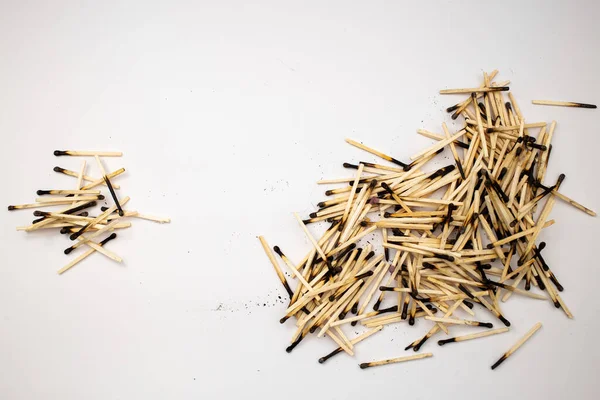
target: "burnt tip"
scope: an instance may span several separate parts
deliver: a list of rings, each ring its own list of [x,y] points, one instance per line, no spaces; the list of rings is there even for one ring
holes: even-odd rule
[[[498,318],[502,321],[505,326],[510,327],[511,325],[511,324],[504,316],[500,315]]]
[[[9,211],[14,210],[17,208],[13,205],[10,205],[7,207]]]
[[[480,326],[488,328],[492,328],[493,326],[493,324],[491,323],[481,323]]]
[[[69,154],[65,151],[60,150],[56,150],[52,153],[56,156],[61,156]]]
[[[446,111],[447,112],[449,113],[454,111],[458,109],[460,105],[456,104],[452,106],[447,108]]]
[[[315,212],[311,213],[309,215],[310,218],[317,218],[317,213]]]
[[[361,369],[365,369],[370,367],[370,364],[368,363],[363,363],[359,364],[359,366]]]
[[[61,173],[65,171],[65,169],[57,166],[56,166],[52,169],[56,172],[60,172]]]
[[[73,248],[72,247],[68,247],[70,248],[66,248],[64,251],[64,254],[68,255],[69,254],[73,251]]]
[[[581,108],[596,109],[597,107],[597,105],[584,103],[572,103],[576,106],[575,107]]]

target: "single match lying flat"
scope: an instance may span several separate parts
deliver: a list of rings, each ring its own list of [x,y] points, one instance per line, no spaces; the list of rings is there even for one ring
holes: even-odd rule
[[[127,229],[133,225],[125,219],[132,217],[163,223],[171,222],[169,218],[141,214],[136,211],[125,211],[121,208],[131,199],[127,196],[119,199],[114,190],[120,186],[111,181],[126,171],[122,168],[106,174],[100,157],[122,157],[122,152],[55,150],[54,155],[61,156],[95,157],[101,179],[96,179],[86,174],[87,162],[83,160],[77,172],[61,167],[53,167],[55,172],[76,178],[76,183],[73,188],[51,189],[38,189],[36,193],[39,197],[32,203],[8,206],[8,211],[34,208],[33,215],[38,218],[32,221],[30,225],[16,227],[18,231],[28,232],[56,230],[60,234],[66,234],[73,240],[79,240],[62,251],[65,255],[74,255],[67,264],[58,270],[59,275],[71,269],[95,253],[99,253],[109,259],[121,263],[123,258],[103,246],[116,237],[115,229]],[[115,204],[105,207],[98,204],[98,200],[105,200],[105,195],[97,188],[104,184],[109,189],[110,197]],[[101,212],[91,210],[98,206]],[[52,185],[42,187],[61,187]],[[60,207],[57,211],[54,207]]]
[[[349,160],[342,165],[347,174],[317,183],[335,185],[324,193],[329,198],[318,202],[306,220],[294,212],[294,224],[306,239],[304,257],[295,258],[285,254],[286,244],[281,243],[272,250],[264,237],[258,237],[287,302],[279,323],[294,324],[290,343],[285,344],[287,353],[310,344],[310,336],[331,339],[332,352],[318,360],[321,364],[334,355],[353,356],[363,337],[361,333],[351,330],[354,326],[370,329],[369,337],[393,323],[409,331],[414,326],[426,326],[425,335],[415,337],[404,349],[416,352],[436,341],[440,345],[487,337],[488,341],[499,340],[498,334],[507,332],[511,323],[502,305],[510,299],[527,311],[530,302],[539,301],[573,319],[560,278],[571,269],[553,263],[544,251],[552,245],[539,240],[543,231],[561,223],[572,224],[568,219],[563,222],[550,218],[555,202],[563,202],[575,210],[595,217],[595,212],[569,197],[562,187],[567,175],[549,173],[550,153],[564,152],[553,146],[553,137],[560,128],[556,121],[530,121],[525,118],[506,81],[496,81],[497,70],[484,74],[478,86],[441,90],[441,94],[465,94],[464,100],[446,109],[458,125],[452,128],[442,121],[436,131],[417,130],[432,142],[410,157],[391,151],[376,150],[359,140],[345,139],[351,146],[379,159],[375,162]],[[461,326],[493,328],[496,320],[505,327],[461,336],[452,335]],[[428,353],[361,364],[365,368],[432,356]],[[494,368],[518,349],[536,329],[507,352]],[[533,359],[522,361],[533,367],[537,364]],[[446,152],[443,161],[437,156]]]
[[[390,364],[416,360],[426,358],[432,357],[434,355],[431,353],[423,353],[416,355],[396,358],[373,362],[363,363],[359,365],[361,369],[364,369],[372,367],[386,365]]]
[[[540,105],[559,106],[568,107],[581,108],[585,108],[596,109],[598,105],[575,102],[554,101],[548,100],[532,100],[532,104]]]
[[[92,156],[109,157],[121,157],[123,152],[100,151],[85,151],[63,150],[55,150],[54,153],[55,156],[79,156],[88,157]]]

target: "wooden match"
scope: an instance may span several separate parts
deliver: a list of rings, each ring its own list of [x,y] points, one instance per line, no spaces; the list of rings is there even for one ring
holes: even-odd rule
[[[431,353],[421,353],[423,354],[418,354],[411,356],[402,357],[373,362],[363,363],[359,365],[361,369],[364,369],[372,367],[385,365],[410,361],[422,359],[431,357],[434,355]]]
[[[514,345],[495,362],[491,367],[492,371],[496,368],[515,352],[541,328],[542,324],[538,322]]]
[[[540,105],[559,106],[567,107],[582,108],[596,109],[598,105],[575,102],[554,101],[548,100],[532,100],[532,104]]]
[[[90,157],[121,157],[123,152],[92,151],[84,151],[62,150],[55,150],[54,153],[55,156],[67,156]]]

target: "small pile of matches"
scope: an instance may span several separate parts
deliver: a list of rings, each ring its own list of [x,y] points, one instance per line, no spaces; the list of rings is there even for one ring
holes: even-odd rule
[[[58,156],[94,157],[101,176],[97,178],[86,175],[86,160],[82,161],[79,172],[72,171],[58,166],[54,167],[55,172],[76,178],[76,184],[74,189],[45,189],[37,190],[38,197],[34,203],[8,206],[8,211],[17,210],[53,207],[62,206],[60,210],[34,210],[33,215],[39,218],[32,221],[31,225],[17,227],[17,230],[29,232],[51,229],[59,230],[61,234],[67,235],[74,243],[65,249],[64,253],[68,255],[78,248],[86,248],[86,251],[81,253],[67,264],[58,270],[58,274],[62,274],[97,251],[115,262],[122,262],[122,258],[104,246],[118,235],[112,231],[119,229],[125,229],[131,227],[131,222],[125,221],[126,217],[134,217],[162,223],[170,222],[169,218],[163,218],[142,214],[136,211],[124,210],[123,207],[129,202],[130,198],[117,196],[116,191],[121,188],[111,180],[124,173],[125,169],[121,168],[107,174],[101,157],[122,157],[122,152],[100,152],[61,150],[56,150],[53,155]],[[105,200],[105,196],[101,193],[100,187],[106,187],[115,205],[108,207],[100,207],[100,213],[96,216],[91,216],[91,209],[98,206],[98,201]],[[97,243],[102,235],[107,236]]]
[[[464,118],[462,128],[453,134],[443,122],[440,134],[419,130],[420,134],[438,142],[417,153],[406,163],[350,139],[348,143],[391,163],[386,165],[363,162],[343,166],[357,171],[355,177],[318,182],[347,185],[325,192],[331,199],[318,203],[319,210],[305,220],[294,214],[313,248],[299,263],[292,262],[277,245],[273,249],[298,282],[295,291],[291,288],[266,240],[258,237],[291,301],[280,323],[294,316],[297,328],[286,351],[291,352],[310,332],[329,336],[339,347],[319,360],[320,364],[343,351],[352,356],[354,347],[389,324],[407,321],[410,326],[420,317],[432,324],[428,333],[408,345],[405,350],[419,351],[429,338],[441,331],[448,335],[454,325],[493,328],[492,322],[461,318],[455,314],[459,309],[473,317],[477,309],[487,310],[484,319],[493,316],[506,327],[440,340],[439,345],[505,333],[511,325],[499,305],[514,295],[549,301],[572,319],[572,315],[559,293],[564,289],[542,255],[545,242],[536,243],[540,232],[555,223],[549,217],[556,200],[561,200],[592,216],[597,214],[558,191],[566,176],[562,173],[553,184],[544,184],[556,123],[526,122],[506,82],[492,82],[498,71],[486,74],[480,87],[449,90],[441,90],[441,94],[468,94],[465,100],[447,109],[453,119]],[[450,149],[455,163],[428,173],[422,168],[446,147]],[[383,251],[378,255],[371,244],[360,247],[359,241],[377,230],[381,231]],[[430,357],[431,352],[359,365],[363,368]],[[515,351],[542,326],[538,323],[493,365],[493,370]],[[313,236],[305,225],[325,220],[331,225],[320,238]],[[354,338],[348,338],[343,325],[359,323],[369,330]],[[534,104],[595,108],[589,104],[535,100]],[[391,305],[382,307],[386,296]],[[529,291],[535,285],[540,293]]]

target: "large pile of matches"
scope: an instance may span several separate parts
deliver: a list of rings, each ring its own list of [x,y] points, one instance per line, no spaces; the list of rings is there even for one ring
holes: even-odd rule
[[[101,157],[122,157],[122,152],[108,152],[68,151],[55,150],[54,155],[59,156],[94,157],[101,176],[97,178],[86,175],[86,161],[83,160],[78,173],[58,166],[54,167],[55,172],[76,178],[75,189],[42,189],[37,191],[38,197],[33,204],[9,205],[7,210],[19,210],[37,208],[33,213],[38,219],[33,220],[31,225],[17,227],[17,230],[31,232],[51,229],[55,229],[69,238],[74,243],[65,249],[64,253],[68,255],[78,248],[87,249],[74,258],[66,265],[58,270],[59,275],[64,273],[95,252],[99,253],[116,262],[122,262],[122,258],[104,246],[118,236],[113,230],[130,228],[132,222],[124,221],[128,217],[135,217],[162,223],[170,222],[169,218],[161,218],[143,214],[136,211],[124,210],[123,207],[129,202],[130,198],[117,196],[116,190],[120,188],[112,179],[124,173],[125,169],[121,168],[109,173],[105,171]],[[91,215],[93,208],[97,206],[99,201],[106,200],[101,191],[102,186],[107,188],[115,205],[108,207],[101,207],[97,216]],[[40,210],[50,206],[51,210]],[[97,242],[102,236],[106,236],[101,241]],[[59,205],[62,209],[54,210]]]
[[[348,143],[389,162],[394,166],[363,162],[343,165],[356,171],[355,177],[321,182],[351,185],[325,192],[331,199],[319,203],[319,208],[306,221],[295,215],[313,248],[300,263],[293,263],[277,245],[273,249],[298,281],[296,288],[292,290],[267,242],[260,236],[262,245],[290,298],[290,304],[280,323],[295,317],[297,328],[286,351],[291,352],[310,333],[329,336],[340,347],[320,359],[321,363],[342,351],[352,355],[354,346],[389,324],[405,321],[412,326],[419,317],[432,323],[428,333],[406,347],[417,351],[440,330],[448,335],[454,325],[492,328],[492,323],[460,318],[453,314],[460,309],[474,317],[476,309],[486,309],[481,318],[487,319],[490,313],[506,327],[438,341],[438,345],[489,336],[508,331],[510,323],[499,305],[513,295],[548,301],[572,318],[571,313],[559,294],[564,289],[542,255],[545,243],[536,243],[540,232],[555,223],[549,216],[556,200],[561,200],[590,215],[596,214],[559,192],[564,174],[549,184],[545,180],[556,124],[526,122],[506,82],[492,82],[495,72],[485,75],[481,87],[440,91],[444,94],[464,93],[470,97],[447,109],[453,119],[464,118],[463,128],[452,134],[444,123],[440,135],[419,129],[418,133],[438,142],[414,155],[407,163],[348,139]],[[445,148],[450,148],[455,163],[431,172],[424,172],[423,167]],[[377,254],[371,244],[359,248],[359,240],[377,230],[382,233],[383,254]],[[324,220],[332,224],[321,238],[314,238],[305,225]],[[493,365],[493,370],[542,326],[538,323]],[[429,357],[431,353],[361,364],[361,368]],[[358,337],[349,338],[342,328],[346,324],[358,324],[370,329]],[[534,101],[538,104],[590,108],[594,105],[568,102]],[[381,308],[384,298],[393,294],[394,306]],[[536,286],[541,292],[533,293],[530,286]]]

